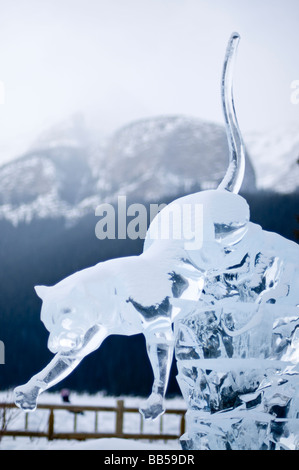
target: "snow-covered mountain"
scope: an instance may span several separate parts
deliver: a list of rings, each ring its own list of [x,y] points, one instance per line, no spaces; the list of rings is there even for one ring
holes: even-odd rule
[[[245,136],[245,142],[253,163],[255,171],[258,189],[270,190],[285,194],[299,191],[299,129],[297,124],[293,124],[264,133],[253,133]]]
[[[201,121],[197,119],[178,116],[167,116],[135,122],[119,130],[111,139],[106,151],[106,171],[108,175],[112,175],[111,184],[111,191],[116,194],[129,193],[142,200],[152,200],[189,192],[197,188],[205,189],[216,188],[226,172],[229,158],[226,135],[223,127],[218,125]],[[243,190],[255,190],[255,177],[253,168],[249,159],[247,157],[247,170]]]
[[[161,116],[132,123],[119,130],[110,138],[100,144],[89,138],[88,134],[80,122],[59,126],[40,137],[31,150],[21,157],[0,167],[0,218],[6,218],[16,224],[22,220],[29,222],[34,218],[61,217],[68,219],[74,219],[89,213],[93,213],[98,204],[104,202],[115,202],[118,195],[125,195],[133,202],[162,202],[164,198],[171,198],[197,190],[215,188],[223,178],[228,164],[228,148],[225,132],[222,126],[192,118],[177,116]],[[243,191],[254,191],[256,187],[254,169],[248,156]]]

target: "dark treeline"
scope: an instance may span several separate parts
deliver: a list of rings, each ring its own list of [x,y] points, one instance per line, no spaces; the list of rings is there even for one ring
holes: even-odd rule
[[[6,363],[0,367],[0,389],[6,389],[23,383],[47,364],[53,355],[47,349],[48,334],[39,318],[41,302],[37,297],[33,288],[37,284],[52,285],[76,271],[111,258],[138,254],[142,252],[143,240],[98,240],[95,235],[95,226],[98,219],[91,214],[72,226],[66,227],[64,220],[36,220],[28,224],[23,223],[14,228],[8,221],[0,221],[0,279],[1,283],[0,306],[0,339],[5,343]],[[146,395],[151,391],[152,373],[147,356],[143,335],[138,335],[133,337],[113,337],[107,338],[101,348],[83,360],[79,367],[61,384],[55,388],[66,387],[79,391],[95,392],[101,390],[113,395],[127,394]],[[279,195],[265,192],[247,195],[246,197],[251,207],[251,220],[261,225],[265,230],[274,231],[290,239],[295,241],[295,232],[298,227],[296,216],[299,212],[299,194],[289,195]],[[174,364],[168,392],[171,396],[179,392],[175,377],[176,369]]]

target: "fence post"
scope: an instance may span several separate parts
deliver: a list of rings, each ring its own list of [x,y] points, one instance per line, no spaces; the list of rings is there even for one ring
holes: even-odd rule
[[[6,428],[6,409],[4,406],[3,410],[2,421],[2,429],[5,430]]]
[[[181,422],[180,431],[181,437],[185,432],[185,414],[182,414],[181,417]]]
[[[99,432],[98,431],[98,412],[95,412],[95,433]]]
[[[123,420],[124,406],[124,402],[123,400],[119,400],[117,401],[116,416],[116,437],[122,437],[123,435]]]
[[[48,440],[53,440],[54,432],[54,411],[51,407],[49,418],[48,427]]]
[[[74,412],[74,432],[77,432],[77,412]]]
[[[160,427],[159,425],[160,430],[160,434],[164,433],[163,432],[163,415],[160,415]]]

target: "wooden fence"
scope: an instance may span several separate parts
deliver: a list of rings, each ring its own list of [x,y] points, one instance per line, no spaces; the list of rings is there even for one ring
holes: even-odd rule
[[[12,403],[0,403],[0,409],[2,412],[2,430],[0,429],[0,435],[5,436],[39,438],[47,438],[48,440],[61,439],[69,439],[81,440],[103,438],[113,438],[155,440],[165,440],[163,441],[178,439],[185,431],[185,416],[186,410],[178,409],[168,409],[159,419],[159,433],[144,433],[144,418],[139,412],[138,408],[125,407],[123,400],[118,400],[115,407],[104,406],[100,407],[94,406],[56,405],[40,404],[38,410],[48,410],[49,412],[47,427],[47,431],[43,432],[30,430],[28,422],[28,413],[24,413],[24,428],[20,430],[9,429],[9,422],[7,427],[5,421],[6,411],[18,408]],[[73,432],[55,432],[55,411],[62,410],[74,413],[73,426]],[[94,427],[93,432],[77,432],[77,421],[78,415],[88,411],[94,413]],[[110,412],[115,414],[115,431],[111,433],[103,432],[99,432],[99,421],[98,417],[100,412]],[[124,415],[127,413],[138,413],[140,416],[140,421],[139,432],[133,433],[124,432]],[[179,432],[176,434],[164,433],[164,418],[170,414],[179,416]]]

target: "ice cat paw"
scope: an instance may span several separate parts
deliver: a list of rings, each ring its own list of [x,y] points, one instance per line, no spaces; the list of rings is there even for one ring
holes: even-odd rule
[[[36,409],[37,405],[37,400],[39,393],[39,388],[37,387],[29,387],[25,385],[17,387],[14,391],[14,400],[16,405],[20,408],[25,411],[33,411]]]
[[[161,395],[157,394],[151,394],[147,401],[145,402],[145,406],[139,409],[140,413],[143,415],[146,420],[154,420],[165,412],[165,410],[163,406],[163,399]]]

